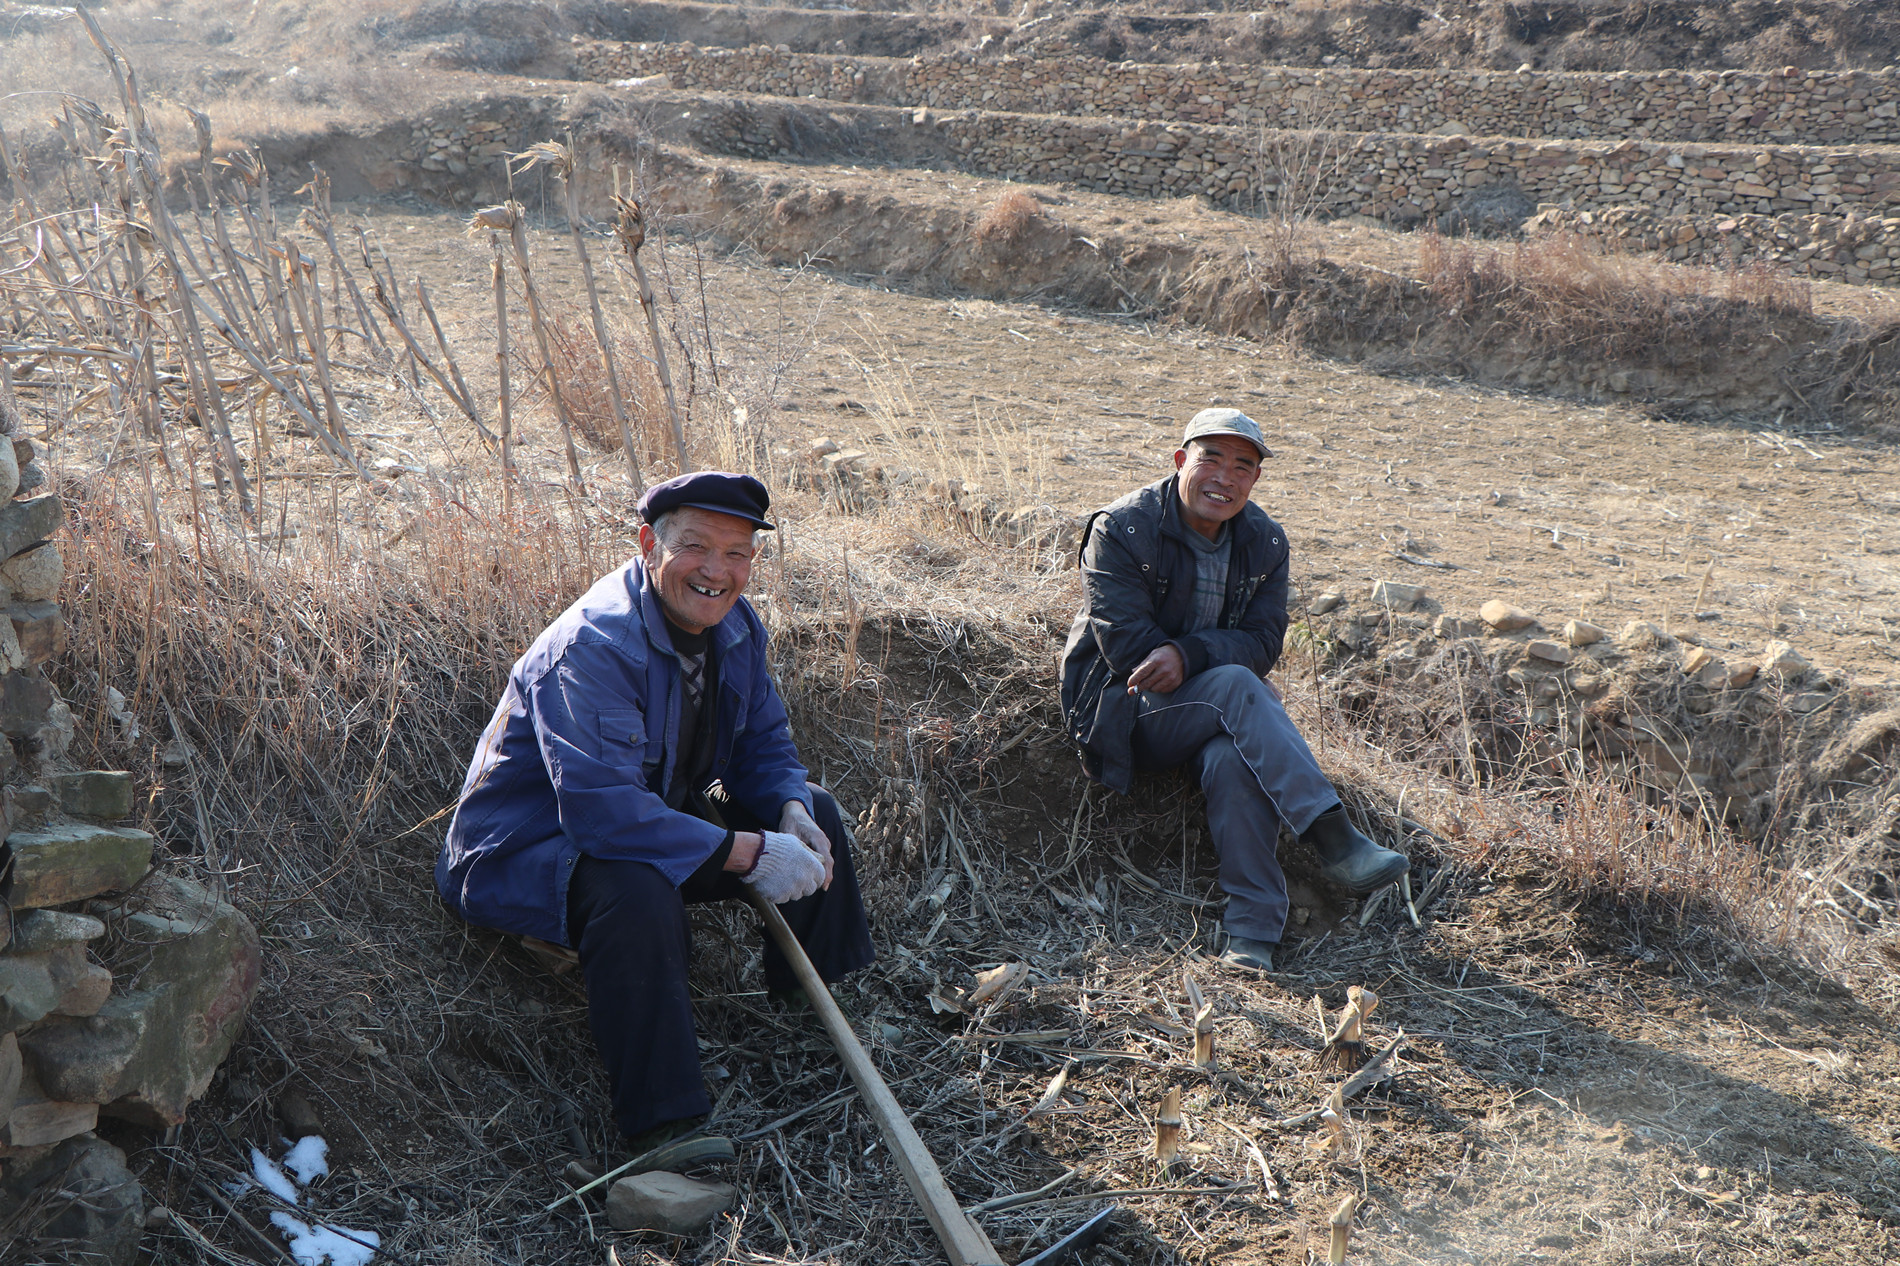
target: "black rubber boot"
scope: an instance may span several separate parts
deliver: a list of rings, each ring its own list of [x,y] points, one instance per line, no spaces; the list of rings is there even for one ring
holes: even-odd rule
[[[1222,950],[1217,959],[1224,964],[1264,972],[1273,972],[1273,952],[1278,948],[1278,944],[1222,933]]]
[[[1342,805],[1337,805],[1320,815],[1300,838],[1319,855],[1323,877],[1359,895],[1368,894],[1399,880],[1409,868],[1409,860],[1402,854],[1379,845],[1352,825]]]

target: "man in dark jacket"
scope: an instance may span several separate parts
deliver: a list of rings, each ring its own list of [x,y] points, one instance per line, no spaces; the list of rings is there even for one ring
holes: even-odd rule
[[[1089,775],[1125,795],[1136,770],[1192,764],[1200,778],[1228,905],[1224,914],[1225,962],[1269,971],[1287,914],[1286,884],[1276,856],[1280,823],[1317,849],[1325,876],[1361,894],[1398,880],[1409,864],[1403,855],[1379,846],[1351,825],[1337,795],[1264,677],[1280,659],[1287,622],[1289,549],[1285,531],[1248,499],[1269,451],[1252,419],[1232,409],[1206,409],[1192,418],[1175,458],[1176,474],[1128,495],[1091,516],[1080,555],[1086,593],[1064,652],[1062,699],[1068,731],[1081,746]]]
[[[767,489],[751,476],[702,471],[657,484],[641,499],[640,557],[604,577],[544,631],[516,665],[474,757],[435,872],[439,894],[461,917],[476,924],[574,948],[586,980],[592,1033],[610,1076],[613,1116],[638,1153],[687,1131],[708,1113],[687,982],[690,948],[685,904],[759,894],[776,903],[827,982],[868,964],[875,957],[838,805],[808,781],[767,667],[765,630],[742,594],[750,577],[757,531],[770,530]],[[797,984],[777,944],[767,941],[763,966],[768,989],[790,992]]]

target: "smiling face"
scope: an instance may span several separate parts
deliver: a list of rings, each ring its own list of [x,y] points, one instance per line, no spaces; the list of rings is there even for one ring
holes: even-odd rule
[[[639,537],[643,558],[664,612],[671,621],[691,633],[699,633],[719,623],[736,603],[748,583],[756,551],[753,524],[742,518],[686,506],[663,517],[664,537],[650,525],[642,525]]]
[[[1252,443],[1236,436],[1217,435],[1194,439],[1174,454],[1184,522],[1192,529],[1213,540],[1222,524],[1242,511],[1261,472],[1261,453]]]

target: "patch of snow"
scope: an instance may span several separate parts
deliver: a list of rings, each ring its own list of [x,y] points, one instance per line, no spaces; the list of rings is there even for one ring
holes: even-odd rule
[[[252,1172],[258,1183],[287,1204],[296,1205],[299,1199],[297,1186],[260,1150],[254,1147],[252,1151]]]
[[[327,1176],[329,1172],[327,1160],[327,1142],[322,1136],[310,1135],[299,1140],[284,1157],[282,1165],[292,1173],[300,1185],[308,1185],[314,1178]]]
[[[375,1256],[375,1249],[380,1246],[380,1236],[374,1231],[356,1231],[329,1225],[311,1226],[281,1211],[271,1213],[270,1222],[285,1235],[290,1253],[301,1266],[367,1266]]]

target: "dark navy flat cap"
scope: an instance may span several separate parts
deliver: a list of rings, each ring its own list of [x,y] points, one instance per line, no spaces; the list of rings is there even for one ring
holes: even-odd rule
[[[775,530],[775,525],[763,518],[771,503],[764,483],[753,476],[731,472],[701,471],[677,476],[650,487],[638,502],[637,511],[644,522],[651,523],[666,512],[682,508],[696,508],[746,519],[760,530]]]

